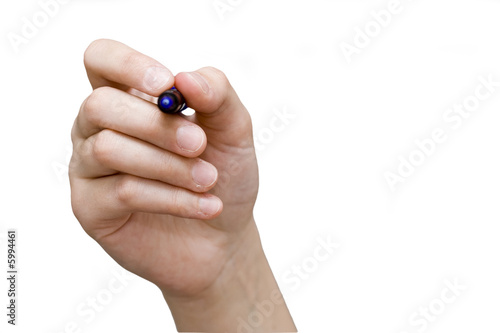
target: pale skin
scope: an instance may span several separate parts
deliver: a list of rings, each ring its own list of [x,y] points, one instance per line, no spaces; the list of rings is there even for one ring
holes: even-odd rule
[[[125,268],[157,285],[166,299],[179,332],[236,332],[243,321],[256,332],[297,332],[295,326],[264,254],[253,215],[258,188],[258,171],[253,142],[250,116],[223,73],[213,68],[203,68],[194,72],[182,72],[175,76],[159,62],[119,42],[108,40],[96,40],[85,51],[84,62],[93,91],[82,104],[71,133],[74,148],[69,171],[73,211],[85,231],[101,245],[106,252]],[[161,114],[152,99],[175,84],[195,112],[193,116]],[[259,312],[260,316],[248,317]]]

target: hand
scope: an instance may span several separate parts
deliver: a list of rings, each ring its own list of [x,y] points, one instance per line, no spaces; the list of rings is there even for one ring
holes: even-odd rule
[[[70,177],[73,210],[85,231],[92,237],[123,267],[156,284],[162,291],[171,309],[179,329],[200,330],[206,327],[191,325],[183,309],[199,303],[214,304],[211,308],[199,307],[213,319],[218,316],[210,311],[222,311],[221,319],[238,306],[227,309],[219,304],[222,290],[232,285],[241,274],[251,270],[261,275],[262,284],[253,292],[235,290],[235,295],[241,295],[243,304],[267,297],[268,289],[277,288],[264,256],[253,217],[253,210],[258,188],[258,176],[250,116],[223,73],[213,68],[204,68],[194,72],[177,74],[174,86],[184,95],[188,105],[197,112],[192,116],[162,114],[151,100],[174,85],[174,75],[158,62],[118,42],[107,40],[98,40],[90,45],[85,54],[84,61],[93,92],[83,103],[72,130],[74,150],[70,165]],[[220,322],[206,325],[215,329],[236,327],[236,317]],[[253,273],[244,278],[250,289]],[[234,315],[245,315],[245,311],[236,311]],[[283,317],[282,306],[277,313]]]

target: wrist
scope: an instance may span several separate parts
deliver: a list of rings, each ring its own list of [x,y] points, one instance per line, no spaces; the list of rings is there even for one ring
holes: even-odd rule
[[[264,254],[257,229],[253,220],[246,229],[236,241],[233,249],[228,249],[228,258],[221,273],[214,283],[198,294],[186,296],[169,295],[167,291],[161,290],[169,306],[179,331],[203,331],[260,332],[290,332],[296,330],[281,293]]]

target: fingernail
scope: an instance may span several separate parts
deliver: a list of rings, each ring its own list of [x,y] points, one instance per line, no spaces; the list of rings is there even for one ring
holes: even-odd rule
[[[211,198],[210,198],[203,197],[199,199],[199,208],[201,213],[205,215],[210,216],[214,215],[220,211],[222,205],[219,199],[213,197]]]
[[[191,72],[187,74],[189,74],[191,78],[193,78],[196,83],[198,84],[205,94],[207,94],[208,93],[210,88],[208,83],[204,77],[198,73],[196,72]]]
[[[147,89],[152,90],[157,90],[161,88],[166,86],[166,85],[170,79],[171,75],[172,75],[169,70],[163,67],[154,66],[147,69],[144,78],[144,85]]]
[[[192,177],[195,183],[203,187],[207,187],[212,185],[216,181],[217,177],[217,170],[214,166],[209,163],[200,160],[198,163],[196,163],[192,169]]]
[[[196,126],[188,125],[179,128],[176,133],[178,146],[183,150],[189,152],[194,152],[201,148],[203,144],[204,138],[204,134],[202,130]]]

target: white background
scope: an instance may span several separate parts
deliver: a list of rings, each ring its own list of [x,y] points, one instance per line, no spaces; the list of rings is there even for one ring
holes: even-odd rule
[[[119,40],[161,61],[175,73],[210,65],[224,70],[253,117],[256,137],[262,147],[258,152],[261,182],[256,215],[266,253],[300,332],[418,332],[420,327],[409,323],[413,313],[432,304],[439,313],[422,332],[498,332],[500,328],[499,211],[500,186],[499,125],[500,87],[455,129],[442,118],[447,109],[473,95],[482,75],[500,82],[500,2],[491,0],[400,1],[400,11],[348,62],[340,47],[342,42],[353,44],[357,31],[374,20],[370,13],[387,8],[390,1],[352,1],[232,0],[232,9],[219,16],[211,0],[171,1],[72,1],[60,5],[56,13],[25,43],[14,47],[7,36],[22,35],[23,17],[30,22],[42,9],[38,1],[3,1],[0,8],[1,36],[0,70],[1,182],[1,277],[6,273],[6,228],[18,228],[19,280],[18,325],[15,329],[6,324],[6,279],[0,283],[0,332],[175,332],[175,327],[159,290],[148,282],[134,277],[94,318],[79,315],[76,310],[105,289],[121,268],[83,231],[71,211],[69,184],[64,171],[71,149],[70,130],[82,100],[91,92],[82,63],[83,51],[92,40],[103,37]],[[445,130],[447,137],[393,192],[384,177],[385,172],[397,172],[399,155],[407,159],[417,148],[415,141],[430,138],[434,128]],[[309,276],[292,283],[286,277],[294,265],[313,264],[317,238],[337,240],[341,245],[328,259],[308,268]],[[468,287],[442,310],[440,298],[447,279]],[[282,131],[268,132],[276,112],[285,111],[294,115]],[[74,321],[79,330],[70,329]]]

